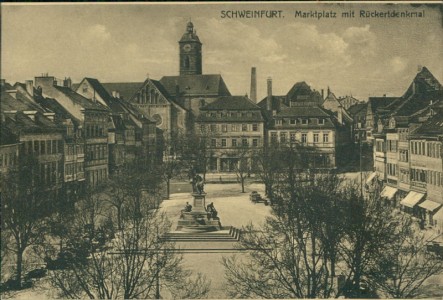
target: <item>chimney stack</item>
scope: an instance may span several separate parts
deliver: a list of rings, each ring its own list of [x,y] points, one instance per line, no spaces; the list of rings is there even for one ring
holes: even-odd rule
[[[256,71],[256,67],[252,67],[251,70],[251,79],[250,94],[250,98],[255,104],[257,101],[257,84]]]
[[[69,76],[68,78],[64,77],[66,78],[63,80],[63,86],[66,87],[71,88],[72,84],[72,82]]]
[[[27,80],[25,81],[26,91],[33,97],[34,95],[33,80]]]
[[[270,77],[268,77],[267,82],[267,100],[266,105],[267,103],[267,109],[268,111],[272,110],[272,78]]]
[[[324,97],[324,89],[321,89],[321,94],[322,100],[326,99]]]
[[[412,83],[412,94],[415,94],[416,92],[416,84],[414,80]]]

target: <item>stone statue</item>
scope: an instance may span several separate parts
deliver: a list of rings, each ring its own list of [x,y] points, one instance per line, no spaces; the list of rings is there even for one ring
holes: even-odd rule
[[[207,206],[206,210],[208,213],[208,219],[210,218],[214,219],[217,218],[218,213],[214,206],[213,202],[212,202],[208,205]]]
[[[192,180],[193,192],[196,193],[200,194],[204,193],[204,181],[202,177],[200,175],[196,174],[193,178]]]

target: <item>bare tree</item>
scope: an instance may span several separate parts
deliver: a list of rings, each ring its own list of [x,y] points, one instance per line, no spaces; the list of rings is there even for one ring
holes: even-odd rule
[[[247,260],[242,262],[232,258],[226,258],[222,261],[226,269],[226,277],[231,286],[230,295],[236,297],[283,298],[304,298],[329,297],[334,296],[337,292],[334,275],[338,251],[338,244],[341,238],[340,230],[343,225],[331,218],[320,218],[329,213],[334,214],[340,210],[340,201],[342,194],[338,188],[340,179],[332,174],[316,174],[308,172],[300,173],[298,169],[298,155],[294,152],[292,156],[287,156],[286,177],[279,184],[277,193],[281,199],[275,203],[273,217],[267,219],[265,224],[258,229],[251,225],[245,228],[245,232],[240,241],[239,247],[250,251]]]
[[[382,252],[377,258],[376,263],[372,265],[367,277],[372,286],[384,293],[384,296],[395,298],[411,298],[420,296],[420,288],[427,279],[432,276],[443,272],[443,259],[438,257],[436,253],[427,251],[428,239],[419,230],[417,224],[414,224],[409,216],[405,216],[397,217],[398,223],[394,237],[389,248]]]
[[[15,254],[15,282],[18,288],[21,288],[23,268],[23,257],[25,252],[30,246],[42,244],[45,237],[46,226],[44,220],[50,213],[47,209],[51,201],[56,201],[52,197],[52,195],[40,181],[39,174],[39,165],[37,159],[32,157],[21,160],[17,170],[10,170],[1,180],[2,225],[4,226],[2,233],[5,237],[10,236],[12,243],[7,242],[4,246]]]
[[[106,202],[97,197],[93,197],[78,205],[77,220],[74,224],[76,230],[72,230],[70,244],[74,252],[65,269],[52,271],[50,275],[53,286],[57,288],[63,298],[101,298],[105,299],[118,298],[130,299],[137,298],[159,298],[160,293],[168,293],[174,297],[192,295],[199,297],[204,296],[209,291],[209,281],[198,275],[193,282],[191,279],[193,275],[182,267],[182,258],[175,250],[174,244],[161,238],[171,227],[165,216],[152,209],[148,202],[137,192],[125,191],[125,197],[122,207],[120,228],[114,229],[115,235],[105,235],[101,244],[98,233],[107,219],[103,217],[102,211]],[[132,185],[122,183],[121,189],[134,189]],[[185,282],[191,283],[191,288],[183,286]]]
[[[183,135],[184,146],[182,152],[182,157],[184,166],[188,171],[189,177],[196,173],[202,174],[204,179],[208,170],[209,161],[213,155],[213,151],[210,146],[210,143],[212,135],[209,133],[204,131],[197,134],[195,132],[191,132]]]

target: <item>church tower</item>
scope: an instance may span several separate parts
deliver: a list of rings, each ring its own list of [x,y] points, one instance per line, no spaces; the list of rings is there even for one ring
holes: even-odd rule
[[[192,22],[188,22],[187,25],[186,31],[179,42],[180,75],[202,75],[202,44],[199,39],[197,35]]]

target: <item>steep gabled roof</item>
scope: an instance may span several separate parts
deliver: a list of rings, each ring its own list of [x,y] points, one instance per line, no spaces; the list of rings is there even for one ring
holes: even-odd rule
[[[200,109],[201,111],[214,110],[260,110],[260,107],[248,98],[245,96],[226,96],[224,97],[220,97],[215,101],[205,106]]]
[[[411,133],[411,136],[417,137],[418,136],[425,136],[436,137],[439,135],[443,135],[443,111],[440,111],[440,112],[436,114]]]
[[[271,110],[277,110],[281,109],[285,107],[289,107],[285,104],[286,98],[286,96],[274,96],[274,94],[271,98]],[[257,104],[262,110],[266,110],[267,108],[267,97],[265,97]]]
[[[85,77],[84,80],[88,81],[98,95],[106,102],[108,102],[111,97],[110,93],[108,93],[108,92],[98,80],[94,78]]]
[[[126,100],[130,100],[132,97],[139,89],[144,83],[145,82],[124,82],[122,83],[101,83],[108,93],[112,95],[113,90],[114,91],[118,91],[120,95],[120,97]]]
[[[76,118],[63,107],[59,102],[52,98],[39,97],[35,99],[40,105],[48,109],[54,113],[55,113],[57,121],[62,121],[58,119],[71,119],[73,123],[77,126],[80,124],[80,120]]]
[[[160,82],[162,85],[171,96],[175,97],[176,95],[177,85],[179,89],[180,96],[190,96],[194,95],[199,96],[230,96],[230,93],[225,84],[221,76],[217,74],[210,74],[206,75],[191,75],[169,76],[165,76],[160,79]]]
[[[367,107],[367,103],[358,103],[354,105],[350,107],[349,107],[348,111],[351,116],[361,115],[365,115],[366,113]]]
[[[369,97],[368,100],[368,104],[370,104],[371,110],[374,113],[379,109],[383,108],[387,106],[398,98],[399,97],[388,97],[384,96],[382,97]]]
[[[389,110],[391,115],[409,116],[424,109],[432,102],[443,100],[443,87],[427,68],[423,67],[421,71],[416,76],[405,93],[405,94],[386,106],[386,110]]]
[[[93,102],[79,94],[73,91],[71,88],[58,86],[54,86],[54,88],[61,92],[70,99],[70,100],[84,108],[91,109],[106,110],[107,108],[98,102]]]

